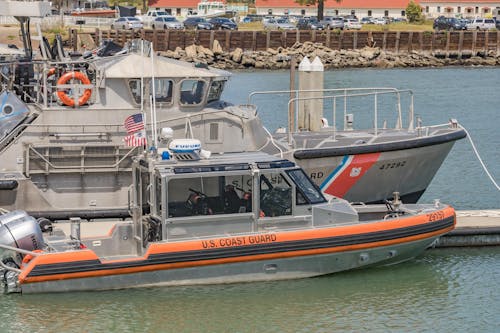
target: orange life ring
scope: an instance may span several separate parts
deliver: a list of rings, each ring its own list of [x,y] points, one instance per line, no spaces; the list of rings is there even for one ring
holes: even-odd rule
[[[78,79],[82,84],[87,85],[91,84],[91,83],[87,76],[81,72],[77,71],[72,72],[68,72],[61,76],[57,82],[57,85],[63,85],[72,79]],[[58,90],[57,95],[61,102],[66,105],[71,107],[75,106],[75,100],[67,95],[67,93],[63,90]],[[78,105],[80,106],[86,103],[89,99],[91,97],[92,91],[90,88],[87,88],[82,95],[78,100]]]

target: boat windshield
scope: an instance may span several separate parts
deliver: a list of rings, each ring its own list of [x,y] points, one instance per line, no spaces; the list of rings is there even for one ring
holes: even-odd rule
[[[168,215],[170,218],[190,216],[228,214],[240,214],[252,212],[252,176],[248,170],[243,170],[225,176],[219,175],[204,175],[175,178],[168,181],[168,190],[167,194],[168,202]]]
[[[186,79],[182,81],[181,86],[181,94],[180,103],[184,105],[191,105],[200,104],[203,100],[205,89],[205,81],[199,80]]]
[[[154,80],[155,86],[155,98],[156,102],[163,103],[171,103],[172,101],[173,82],[171,80],[165,79],[156,79]]]
[[[295,169],[286,171],[289,176],[294,182],[296,185],[296,204],[300,205],[303,204],[315,204],[319,203],[326,202],[326,200],[317,187],[307,176],[302,169]]]
[[[168,79],[159,78],[154,80],[155,87],[155,101],[158,103],[172,103],[173,89],[173,81]],[[141,88],[140,90],[141,83],[141,79],[129,79],[129,85],[130,91],[134,100],[139,105],[144,96],[146,96],[146,91],[144,87],[141,95]],[[145,87],[150,84],[151,80],[145,78],[144,83]],[[148,88],[152,90],[152,86]]]
[[[208,95],[207,101],[210,102],[214,101],[219,100],[224,88],[225,81],[213,81],[211,85],[209,90]]]
[[[260,178],[260,201],[261,217],[272,217],[288,215],[292,215],[292,186],[279,171],[264,172]]]

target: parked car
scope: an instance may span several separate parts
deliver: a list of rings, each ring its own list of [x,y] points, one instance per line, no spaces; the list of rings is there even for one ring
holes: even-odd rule
[[[265,30],[266,29],[289,30],[296,30],[297,28],[294,24],[290,23],[287,19],[273,19],[269,19],[269,20],[263,24]]]
[[[111,29],[117,29],[115,30],[121,29],[125,29],[129,30],[136,29],[142,29],[143,27],[143,23],[139,18],[135,17],[121,17],[117,19],[111,24]]]
[[[143,22],[144,26],[148,26],[150,27],[153,22],[157,17],[166,16],[171,16],[170,14],[163,10],[155,9],[149,9],[147,13],[139,17],[142,22]]]
[[[387,23],[386,19],[384,18],[378,17],[380,18],[375,18],[374,20],[374,24],[379,25],[386,25]]]
[[[464,22],[458,19],[453,17],[448,17],[440,16],[434,20],[433,25],[433,29],[438,30],[436,31],[443,30],[465,30],[466,26]]]
[[[216,18],[211,18],[208,22],[212,24],[214,27],[214,29],[225,30],[238,30],[238,28],[237,24],[230,20],[230,19],[222,17],[214,17]]]
[[[204,18],[200,17],[189,17],[183,22],[186,29],[208,30],[211,30],[215,27]]]
[[[325,26],[329,29],[338,29],[343,30],[344,26],[344,20],[342,17],[334,16],[325,16],[321,23],[325,24]]]
[[[361,20],[361,24],[374,24],[374,18],[372,17],[363,17]]]
[[[344,27],[345,29],[354,30],[360,30],[362,27],[361,23],[356,19],[351,18],[347,18],[344,23]]]
[[[484,18],[476,18],[472,20],[472,22],[467,24],[466,27],[467,30],[487,30],[494,29],[496,28],[494,19]]]
[[[184,25],[183,23],[178,21],[175,17],[171,16],[162,16],[155,18],[151,25],[152,29],[173,29],[180,30],[184,29]]]
[[[319,22],[317,18],[315,17],[311,17],[309,18],[304,18],[300,19],[297,23],[297,29],[302,30],[322,30],[326,29],[326,27],[323,23]]]

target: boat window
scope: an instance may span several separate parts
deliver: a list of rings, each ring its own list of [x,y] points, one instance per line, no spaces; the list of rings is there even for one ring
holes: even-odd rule
[[[140,87],[141,85],[141,80],[139,79],[132,79],[130,80],[129,81],[129,87],[133,98],[136,103],[140,105],[142,96],[145,96],[145,92],[144,90],[142,95]]]
[[[294,182],[296,185],[296,204],[300,205],[303,204],[314,204],[319,203],[326,202],[326,200],[318,188],[307,176],[302,169],[295,169],[286,171],[289,176]]]
[[[150,203],[151,203],[150,199],[149,184],[151,184],[150,179],[150,174],[141,168],[141,182],[142,188],[141,186],[142,191],[141,195],[142,201],[141,203],[142,213],[144,215],[148,214],[150,211]]]
[[[172,101],[173,83],[171,80],[165,79],[156,79],[154,80],[155,88],[155,99],[157,103],[171,103]]]
[[[162,180],[160,176],[159,175],[155,175],[154,183],[155,199],[155,204],[156,208],[154,213],[158,214],[156,215],[161,215],[162,209],[162,196],[161,198],[162,192]]]
[[[252,212],[252,177],[248,174],[243,175],[216,176],[185,178],[177,178],[171,179],[168,183],[168,217],[174,217],[225,214],[235,214]]]
[[[224,87],[225,81],[213,81],[211,85],[209,90],[208,95],[207,101],[209,102],[219,100],[222,93]]]
[[[201,80],[183,80],[181,84],[181,92],[180,103],[184,105],[191,105],[200,104],[203,100],[205,88],[205,81]]]
[[[266,217],[289,215],[292,215],[292,205],[291,186],[281,173],[266,173],[260,176],[260,205],[261,213]]]

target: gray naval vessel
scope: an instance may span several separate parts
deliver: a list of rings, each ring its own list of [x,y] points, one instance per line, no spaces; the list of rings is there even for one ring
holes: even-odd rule
[[[123,125],[128,116],[140,114],[149,137],[156,141],[159,133],[152,133],[152,123],[158,131],[169,130],[173,138],[196,138],[213,154],[260,151],[291,160],[300,165],[325,194],[342,197],[351,202],[379,203],[392,198],[392,192],[399,192],[406,203],[416,202],[425,190],[455,142],[466,136],[465,132],[456,121],[439,125],[425,126],[414,116],[412,92],[393,89],[325,89],[320,97],[293,97],[296,104],[309,99],[347,99],[362,95],[377,99],[389,94],[396,96],[395,126],[390,128],[377,118],[377,103],[366,102],[366,114],[373,117],[374,128],[354,129],[348,108],[333,114],[333,126],[299,128],[300,120],[295,112],[282,119],[288,130],[270,134],[257,113],[262,111],[254,104],[234,105],[220,98],[230,76],[229,72],[158,56],[142,43],[133,44],[127,51],[108,56],[101,50],[83,57],[67,55],[57,41],[53,48],[41,38],[41,60],[35,60],[27,50],[26,57],[0,62],[0,207],[8,210],[23,209],[33,216],[60,219],[76,216],[86,218],[127,217],[132,157],[152,146],[150,142],[135,144],[123,140],[130,134]],[[407,123],[403,126],[401,94],[411,95]],[[286,114],[288,110],[281,110],[276,115]]]

